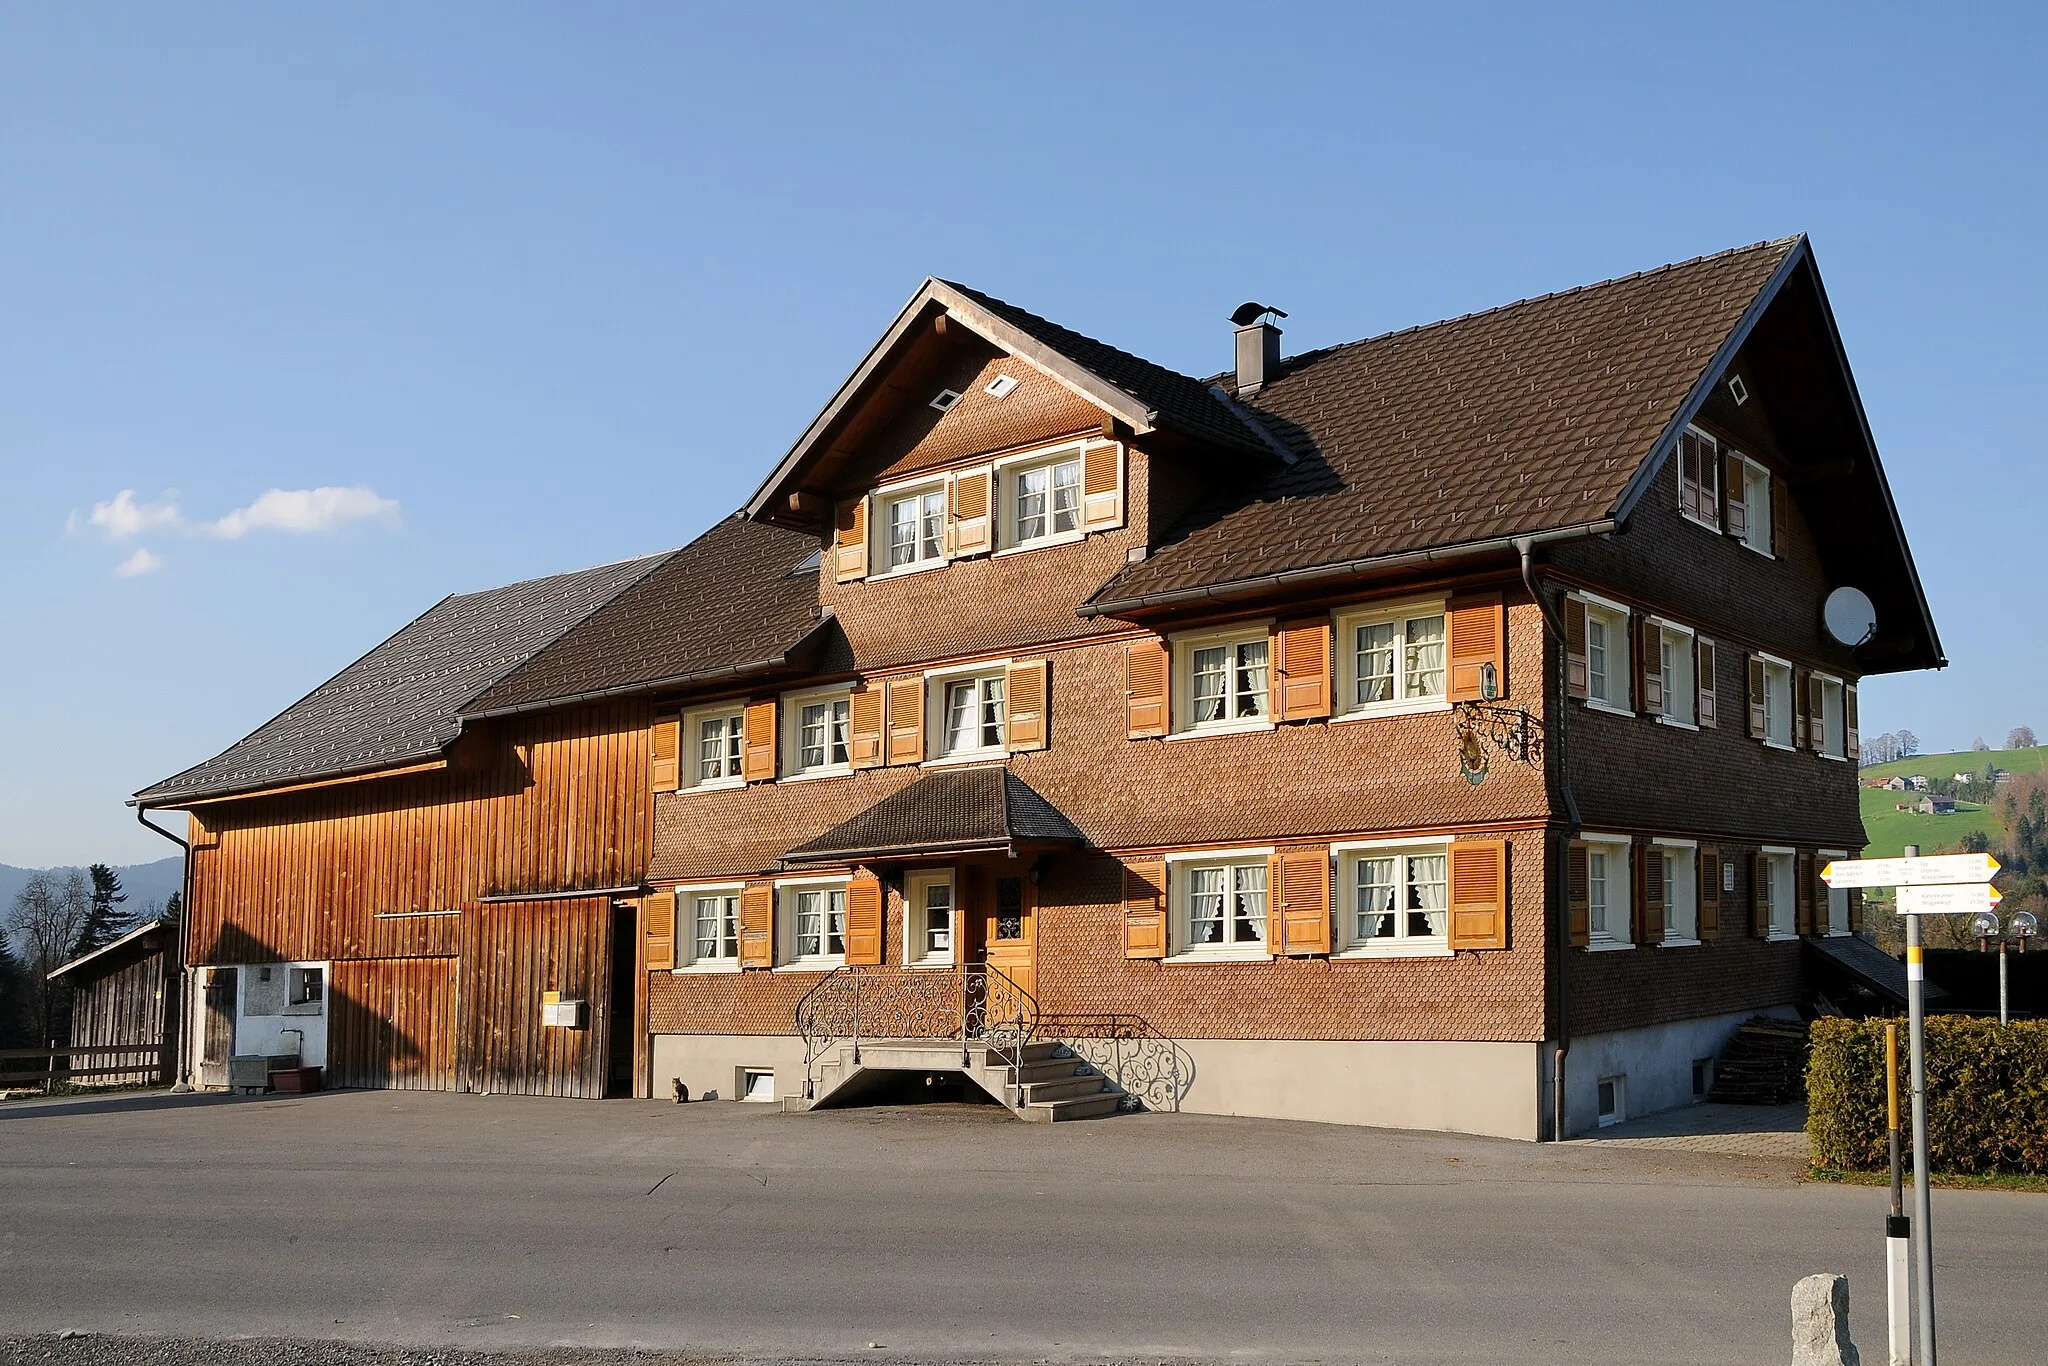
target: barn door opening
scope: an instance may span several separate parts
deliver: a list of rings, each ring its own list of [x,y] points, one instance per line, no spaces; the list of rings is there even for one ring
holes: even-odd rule
[[[202,1054],[199,1079],[201,1088],[228,1087],[228,1059],[232,1053],[238,992],[238,969],[231,967],[217,967],[210,970],[205,988]]]
[[[634,1094],[635,1044],[635,994],[636,956],[639,934],[637,911],[635,903],[614,903],[611,908],[610,962],[606,1025],[608,1062],[604,1098],[629,1098]]]

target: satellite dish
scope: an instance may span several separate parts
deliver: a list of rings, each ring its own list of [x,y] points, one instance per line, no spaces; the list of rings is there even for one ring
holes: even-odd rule
[[[1824,624],[1829,635],[1842,645],[1853,648],[1866,643],[1875,632],[1876,614],[1871,600],[1858,588],[1845,586],[1833,590],[1825,601],[1823,612]]]

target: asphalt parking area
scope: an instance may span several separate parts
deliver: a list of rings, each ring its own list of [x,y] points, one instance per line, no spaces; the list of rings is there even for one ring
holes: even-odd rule
[[[319,1338],[440,1348],[634,1347],[755,1359],[1046,1360],[1153,1357],[1430,1362],[1789,1360],[1788,1293],[1799,1276],[1825,1269],[1849,1274],[1858,1343],[1882,1351],[1882,1190],[1804,1183],[1796,1160],[1614,1145],[1550,1145],[1219,1117],[1143,1115],[1055,1127],[1021,1124],[996,1107],[912,1106],[793,1115],[731,1103],[575,1102],[383,1092],[241,1099],[161,1096],[0,1106],[0,1320],[12,1331]],[[2037,1364],[2044,1325],[2033,1283],[2048,1225],[2045,1198],[2001,1192],[1936,1192],[1944,1350],[1953,1362]]]

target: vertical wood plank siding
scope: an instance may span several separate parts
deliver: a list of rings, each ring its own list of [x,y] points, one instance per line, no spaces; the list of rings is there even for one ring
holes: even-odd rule
[[[606,898],[478,906],[465,914],[458,989],[462,1000],[459,1069],[461,1090],[470,1092],[602,1099],[605,1089],[609,1013],[611,906]],[[588,1002],[579,1028],[542,1024],[542,997],[556,991],[562,999]]]
[[[194,817],[192,959],[195,964],[455,956],[461,917],[452,914],[484,895],[610,887],[636,883],[644,873],[650,812],[646,705],[622,702],[500,722],[459,742],[448,770],[197,808]]]
[[[453,957],[335,962],[331,968],[327,1052],[327,1083],[332,1086],[453,1091],[456,1086],[457,965]]]
[[[85,1084],[97,1086],[139,1084],[160,1080],[172,1065],[175,1054],[176,931],[174,927],[117,952],[125,961],[114,967],[103,962],[79,969],[68,979],[73,989],[69,1042],[76,1047],[145,1045],[159,1049],[160,1061],[153,1068],[90,1078]],[[123,1057],[106,1060],[124,1065],[132,1059]],[[101,969],[96,976],[86,976],[94,968]],[[79,1062],[80,1067],[101,1065]]]

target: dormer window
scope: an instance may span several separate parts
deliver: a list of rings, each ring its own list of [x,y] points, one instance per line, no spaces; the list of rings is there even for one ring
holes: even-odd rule
[[[947,507],[945,486],[943,482],[887,496],[884,502],[885,572],[896,572],[936,565],[944,560]]]

